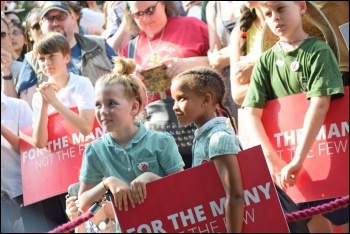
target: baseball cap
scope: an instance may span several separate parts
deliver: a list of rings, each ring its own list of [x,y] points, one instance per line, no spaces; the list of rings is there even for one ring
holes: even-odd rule
[[[62,1],[47,1],[49,2],[45,2],[41,9],[40,16],[40,18],[43,18],[47,12],[54,9],[62,11],[68,13],[70,13],[69,7],[68,7],[67,3],[66,3]]]

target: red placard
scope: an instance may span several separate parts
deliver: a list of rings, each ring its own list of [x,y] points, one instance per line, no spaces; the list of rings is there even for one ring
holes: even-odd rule
[[[316,140],[303,164],[303,168],[298,177],[297,184],[286,191],[295,203],[344,196],[349,194],[349,86],[345,88],[345,97],[332,101],[327,116]],[[262,117],[262,121],[270,141],[279,156],[288,163],[292,158],[298,141],[298,137],[302,131],[303,121],[304,117],[309,106],[309,102],[306,98],[306,94],[297,94],[273,100],[266,103]],[[258,144],[250,139],[249,123],[246,123],[245,110],[239,109],[239,137],[245,149]]]
[[[225,201],[225,193],[213,161],[199,166],[177,173],[147,184],[147,197],[143,203],[126,211],[119,211],[116,207],[115,209],[122,232],[150,233],[165,232],[175,233],[182,232],[207,232],[211,233],[226,232],[224,207]],[[270,175],[260,145],[239,153],[238,158],[243,180],[245,204],[243,228],[242,232],[289,232],[288,228],[277,194]]]
[[[47,147],[43,149],[39,149],[34,146],[32,138],[32,126],[27,126],[20,129],[20,151],[22,175],[22,185],[23,189],[24,205],[28,205],[45,199],[53,196],[67,192],[68,186],[79,181],[79,173],[81,165],[83,152],[86,144],[99,137],[103,134],[102,129],[95,118],[92,134],[84,137],[75,127],[68,123],[60,114],[56,113],[48,117],[48,142]],[[72,110],[78,113],[77,108],[72,108]]]

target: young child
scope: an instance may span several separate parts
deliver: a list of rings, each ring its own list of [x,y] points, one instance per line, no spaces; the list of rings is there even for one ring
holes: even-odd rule
[[[245,96],[248,89],[251,75],[255,62],[261,56],[261,40],[263,29],[263,25],[266,23],[258,1],[245,1],[240,8],[241,12],[239,26],[234,28],[231,33],[230,42],[231,53],[230,54],[230,65],[231,91],[233,100],[239,105],[242,105]]]
[[[141,80],[130,74],[134,72],[136,65],[135,61],[131,59],[114,58],[115,68],[111,73],[99,78],[95,85],[96,100],[95,105],[95,114],[98,121],[107,133],[100,138],[95,140],[86,147],[81,168],[79,197],[80,209],[86,212],[94,202],[100,199],[107,189],[113,194],[116,208],[128,210],[130,203],[133,208],[136,203],[141,204],[147,196],[146,183],[156,180],[160,178],[183,170],[184,164],[175,141],[170,134],[146,129],[143,123],[137,120],[138,115],[143,113],[146,103],[146,88]]]
[[[284,189],[297,183],[297,178],[306,157],[323,123],[332,100],[343,96],[344,91],[340,74],[335,56],[330,47],[324,42],[307,34],[302,27],[302,16],[306,11],[307,6],[305,1],[269,1],[261,3],[266,22],[273,33],[281,39],[261,56],[254,67],[249,88],[243,104],[244,109],[248,114],[253,136],[260,142],[269,168],[275,182]],[[290,95],[301,93],[305,92],[310,105],[304,116],[303,130],[302,135],[295,150],[293,160],[288,164],[279,158],[268,139],[261,118],[266,102],[270,100]],[[315,215],[308,224],[310,232],[332,232],[332,229],[322,229],[328,221],[321,215]],[[348,223],[348,207],[347,212],[340,209],[328,214],[327,218],[338,225]]]
[[[67,65],[70,60],[70,46],[66,37],[60,33],[54,32],[49,32],[41,37],[34,43],[33,52],[37,59],[41,70],[48,77],[48,81],[41,84],[33,96],[32,104],[33,112],[32,122],[33,126],[33,140],[36,147],[41,148],[45,148],[48,141],[48,116],[57,112],[68,122],[84,135],[90,134],[92,130],[94,122],[94,100],[95,98],[93,85],[88,78],[67,72]],[[45,208],[45,213],[47,220],[50,220],[50,228],[54,228],[68,221],[65,211],[65,194],[61,194],[42,201]],[[77,106],[78,114],[70,109]]]
[[[194,156],[192,166],[197,166],[210,160],[213,160],[220,177],[226,193],[226,203],[225,207],[227,232],[241,232],[242,228],[244,205],[243,192],[243,188],[239,166],[236,155],[240,150],[240,143],[231,127],[226,126],[227,117],[218,117],[218,108],[224,110],[229,118],[234,129],[236,130],[233,119],[227,108],[223,106],[225,95],[225,85],[222,77],[215,71],[208,68],[200,67],[183,72],[172,79],[171,90],[172,97],[175,101],[173,109],[181,125],[187,125],[193,123],[196,125],[195,138],[192,149]]]
[[[67,65],[70,60],[70,47],[66,37],[56,32],[51,32],[44,35],[35,42],[33,50],[38,60],[42,72],[49,77],[48,81],[41,84],[34,95],[32,103],[33,113],[33,138],[35,146],[39,148],[44,148],[48,140],[48,116],[56,111],[61,115],[84,135],[90,134],[92,130],[94,121],[94,89],[90,80],[86,77],[67,72]],[[76,113],[69,108],[77,107],[80,113]]]

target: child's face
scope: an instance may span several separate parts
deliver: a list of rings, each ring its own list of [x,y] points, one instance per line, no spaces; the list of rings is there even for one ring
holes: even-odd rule
[[[95,110],[95,114],[98,121],[101,126],[108,132],[116,132],[119,130],[123,130],[126,126],[130,126],[134,121],[134,116],[137,112],[139,106],[137,101],[132,101],[125,97],[125,88],[120,85],[112,85],[114,86],[100,87],[95,87],[96,93]]]
[[[277,36],[282,37],[287,39],[289,38],[293,38],[296,32],[302,30],[302,19],[301,15],[305,13],[306,9],[306,3],[303,1],[299,2],[291,1],[267,1],[261,8],[263,13],[265,17],[266,22],[273,33]]]
[[[37,55],[37,57],[40,67],[45,75],[49,76],[54,78],[60,76],[62,73],[67,72],[67,64],[68,64],[70,60],[70,54],[64,55],[60,52],[56,52],[56,53],[44,55]]]
[[[207,121],[203,119],[205,108],[203,108],[204,100],[204,96],[199,95],[194,92],[186,85],[184,85],[178,80],[174,80],[171,85],[171,95],[174,100],[174,104],[173,109],[175,113],[180,124],[185,126],[194,123],[197,127],[201,126]]]

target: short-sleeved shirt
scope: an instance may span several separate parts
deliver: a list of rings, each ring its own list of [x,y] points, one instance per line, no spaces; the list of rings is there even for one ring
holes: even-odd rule
[[[1,188],[8,191],[11,198],[18,196],[22,194],[22,183],[20,155],[16,152],[8,141],[1,134]],[[29,105],[23,100],[6,96],[2,91],[1,94],[1,124],[6,127],[9,131],[18,136],[20,128],[27,126],[31,124],[32,111]]]
[[[293,51],[287,52],[283,51],[278,43],[264,53],[257,62],[253,70],[249,88],[242,107],[248,106],[250,107],[263,108],[268,100],[274,99],[294,94],[305,93],[308,99],[314,97],[331,95],[333,99],[338,98],[343,96],[344,92],[341,76],[335,56],[330,47],[324,42],[313,37],[309,37],[298,48]]]
[[[124,148],[115,142],[109,133],[94,141],[87,145],[84,153],[79,180],[85,183],[95,185],[101,182],[104,177],[114,176],[129,184],[140,175],[146,172],[151,172],[162,177],[174,173],[184,167],[184,163],[178,150],[177,144],[172,136],[168,133],[164,133],[156,131],[148,130],[144,127],[143,123],[136,123],[139,127],[137,133]]]
[[[209,39],[208,26],[202,21],[193,17],[170,17],[164,29],[164,35],[161,31],[153,37],[150,41],[152,47],[161,60],[173,57],[180,58],[185,58],[201,56],[206,56],[209,49]],[[135,61],[145,69],[156,65],[152,58],[154,55],[150,49],[147,36],[144,32],[141,32],[138,37],[135,51]],[[126,44],[121,51],[120,56],[127,57],[128,48],[128,44]]]
[[[56,95],[58,100],[64,105],[69,108],[77,107],[79,111],[89,109],[94,110],[95,106],[95,95],[94,88],[89,78],[82,76],[76,75],[70,72],[70,77],[66,87],[62,88]],[[42,100],[40,92],[36,92],[33,96],[32,104],[33,112],[32,122],[34,127],[39,117],[40,111],[39,111],[42,104]],[[55,108],[49,105],[48,110],[48,115],[52,114],[52,113],[56,112]]]
[[[195,131],[195,137],[194,142],[192,147],[193,155],[193,161],[192,166],[197,166],[202,164],[211,160],[216,156],[237,154],[241,149],[239,140],[232,129],[226,126],[227,117],[216,117],[206,123],[201,127]]]

